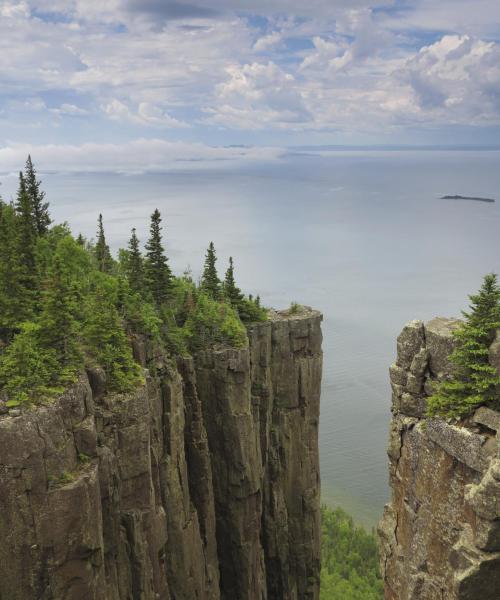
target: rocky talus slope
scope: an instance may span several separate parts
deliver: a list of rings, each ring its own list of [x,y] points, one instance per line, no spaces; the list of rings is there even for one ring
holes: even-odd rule
[[[425,417],[426,399],[431,392],[430,383],[450,372],[449,356],[453,348],[452,330],[459,323],[455,320],[439,318],[424,324],[418,320],[409,323],[398,338],[397,362],[390,367],[393,398],[389,450],[392,499],[379,526],[381,545],[381,563],[386,600],[498,600],[500,596],[500,413],[482,407],[467,422],[460,426]],[[500,335],[490,348],[490,362],[500,370]]]
[[[145,385],[130,395],[103,394],[103,378],[99,370],[92,370],[53,404],[31,410],[12,410],[0,418],[0,600],[265,600],[317,600],[319,592],[320,550],[318,436],[319,402],[322,364],[320,314],[309,310],[299,314],[274,313],[270,321],[251,327],[249,348],[206,351],[193,359],[180,359],[175,363],[153,353],[141,340],[135,340],[134,352],[147,369]]]

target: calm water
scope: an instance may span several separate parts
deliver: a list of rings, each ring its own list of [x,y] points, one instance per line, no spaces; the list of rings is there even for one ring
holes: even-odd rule
[[[323,500],[344,507],[366,526],[375,524],[388,497],[386,455],[390,399],[387,370],[395,355],[395,339],[405,322],[414,318],[428,319],[438,315],[457,315],[466,303],[466,295],[479,287],[483,273],[500,270],[500,204],[438,200],[444,193],[495,197],[500,201],[500,152],[338,152],[328,156],[292,156],[279,163],[236,171],[204,171],[132,176],[108,175],[43,175],[55,220],[68,220],[75,233],[94,236],[97,213],[103,211],[108,239],[114,249],[126,244],[131,226],[145,239],[149,215],[156,206],[161,210],[166,228],[167,248],[174,270],[181,272],[189,265],[197,277],[207,244],[213,239],[224,271],[229,254],[235,258],[239,283],[246,291],[260,294],[265,304],[280,308],[296,301],[321,309],[324,314],[324,342],[325,360],[320,437]],[[15,188],[15,179],[1,176],[3,197],[8,198]]]

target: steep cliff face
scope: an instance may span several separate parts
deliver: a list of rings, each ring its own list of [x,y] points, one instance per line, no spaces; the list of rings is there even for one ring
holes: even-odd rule
[[[249,348],[214,350],[173,364],[161,356],[147,356],[152,351],[137,339],[134,352],[144,365],[154,366],[155,378],[146,371],[145,385],[131,395],[110,396],[103,393],[102,373],[93,370],[50,406],[0,415],[0,600],[75,600],[312,599],[318,599],[320,559],[318,425],[322,358],[320,314],[312,310],[295,315],[275,313],[270,321],[251,327]]]
[[[389,452],[392,499],[379,526],[381,545],[381,566],[385,584],[386,600],[498,600],[500,596],[500,413],[482,407],[463,425],[454,425],[442,420],[425,418],[426,400],[431,391],[431,382],[450,372],[449,355],[453,348],[452,330],[459,324],[456,320],[438,318],[424,324],[418,321],[409,323],[398,338],[397,362],[390,367],[393,397]],[[500,369],[500,338],[496,339],[490,350],[490,362]]]

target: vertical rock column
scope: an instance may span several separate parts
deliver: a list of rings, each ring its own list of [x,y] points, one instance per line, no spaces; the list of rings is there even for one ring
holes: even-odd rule
[[[435,382],[451,373],[449,356],[453,349],[452,330],[458,326],[457,320],[438,318],[426,324],[416,320],[409,323],[398,338],[397,362],[390,368],[393,397],[389,455],[390,482],[392,497],[379,526],[382,574],[384,579],[386,600],[498,600],[500,596],[500,413],[484,407],[480,408],[469,418],[456,423],[426,417],[427,400]],[[492,364],[500,367],[499,352],[492,352]]]

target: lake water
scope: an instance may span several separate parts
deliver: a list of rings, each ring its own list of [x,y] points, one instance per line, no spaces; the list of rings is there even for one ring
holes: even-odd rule
[[[333,152],[322,156],[292,155],[277,163],[238,169],[127,176],[111,174],[43,175],[44,185],[56,221],[67,220],[75,231],[90,237],[95,234],[97,213],[103,212],[108,240],[113,249],[126,245],[132,225],[144,241],[151,211],[158,206],[164,218],[167,250],[174,270],[180,274],[189,264],[195,276],[199,275],[206,246],[214,240],[223,273],[229,254],[235,258],[237,281],[247,292],[260,293],[264,305],[282,308],[295,301],[323,310],[324,316],[324,373],[320,438],[323,501],[345,507],[361,524],[374,526],[388,497],[386,449],[390,402],[387,368],[394,358],[396,337],[406,321],[415,318],[427,320],[437,315],[456,316],[467,304],[467,295],[477,289],[485,272],[500,272],[500,202],[491,204],[469,201],[439,200],[440,195],[453,194],[493,197],[500,201],[500,152],[428,151],[380,152]],[[4,199],[15,191],[15,178],[0,177]]]

